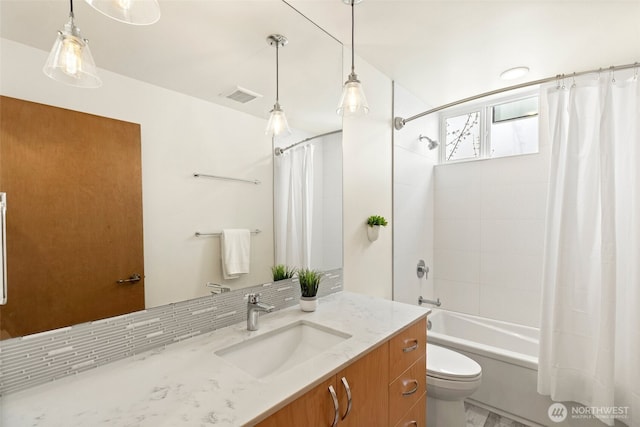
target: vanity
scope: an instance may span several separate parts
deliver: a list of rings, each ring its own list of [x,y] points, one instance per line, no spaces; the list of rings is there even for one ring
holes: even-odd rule
[[[317,312],[305,313],[295,306],[261,316],[259,331],[246,331],[246,322],[240,323],[114,362],[80,374],[3,396],[0,411],[2,424],[8,426],[45,426],[84,427],[90,425],[135,426],[191,426],[196,425],[243,426],[320,425],[335,426],[424,426],[426,390],[426,309],[348,292],[338,292],[320,299]]]

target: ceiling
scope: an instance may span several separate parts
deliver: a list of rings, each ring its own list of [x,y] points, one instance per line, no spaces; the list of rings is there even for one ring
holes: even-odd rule
[[[366,0],[355,6],[355,52],[432,107],[499,88],[552,76],[611,66],[640,62],[640,0],[537,0],[533,1],[523,0]],[[290,0],[291,4],[339,39],[350,45],[350,12],[341,0]],[[516,81],[503,81],[498,76],[504,70],[522,65],[530,67],[530,74]],[[364,85],[366,76],[360,75]]]
[[[350,46],[350,9],[340,0],[198,0],[160,0],[163,15],[158,23],[148,27],[129,26],[104,18],[81,1],[75,0],[76,22],[91,41],[91,49],[99,67],[266,118],[275,96],[275,51],[263,41],[268,34],[278,32],[290,37],[290,44],[280,51],[280,98],[292,125],[312,131],[326,131],[339,124],[334,112],[346,74],[342,71],[341,44],[302,17],[292,6],[346,46]],[[432,107],[489,90],[559,74],[640,61],[640,0],[535,1],[519,0],[413,0],[366,0],[355,6],[356,31],[355,38],[356,53]],[[65,22],[69,4],[64,0],[1,0],[1,36],[48,51],[52,45],[55,33]],[[250,105],[238,106],[218,95],[238,84],[261,94],[265,97]],[[532,69],[526,77],[513,81],[503,81],[497,76],[506,69],[523,65]],[[358,73],[361,79],[366,88],[366,74]]]

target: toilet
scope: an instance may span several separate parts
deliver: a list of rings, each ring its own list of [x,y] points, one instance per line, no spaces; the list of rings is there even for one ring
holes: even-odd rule
[[[474,393],[481,384],[482,368],[477,362],[464,355],[443,347],[427,343],[427,426],[432,427],[466,427],[466,421],[464,399]]]

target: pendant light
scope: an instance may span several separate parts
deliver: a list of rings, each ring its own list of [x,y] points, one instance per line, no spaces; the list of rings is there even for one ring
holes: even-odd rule
[[[367,114],[369,109],[361,83],[355,73],[354,60],[355,55],[354,34],[354,8],[355,4],[359,3],[363,0],[343,0],[344,3],[351,6],[352,27],[351,38],[351,60],[352,58],[351,71],[344,85],[342,95],[337,113],[344,116],[348,115]]]
[[[266,128],[265,133],[274,136],[291,133],[283,108],[279,105],[279,48],[284,46],[288,43],[288,39],[284,36],[279,34],[272,34],[267,37],[268,44],[276,48],[276,101],[273,108],[270,112],[270,117]]]
[[[97,74],[96,67],[88,45],[88,40],[82,38],[80,30],[74,23],[73,0],[70,0],[70,7],[69,20],[65,25],[62,31],[59,32],[45,65],[43,71],[47,76],[57,81],[70,85],[79,87],[92,88],[100,87],[102,83]]]
[[[161,13],[157,0],[85,0],[88,4],[101,13],[115,20],[129,24],[136,25],[149,25],[159,21]]]

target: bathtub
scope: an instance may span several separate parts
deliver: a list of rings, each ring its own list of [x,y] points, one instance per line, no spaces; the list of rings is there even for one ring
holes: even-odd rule
[[[428,332],[428,342],[452,349],[473,359],[482,366],[482,385],[468,400],[472,403],[530,426],[546,426],[550,425],[587,427],[605,425],[595,420],[574,420],[567,418],[563,423],[551,423],[548,414],[549,406],[554,403],[548,397],[537,394],[537,381],[539,329],[486,318],[438,309],[434,309],[428,317],[432,327]],[[576,404],[566,403],[569,408]]]

